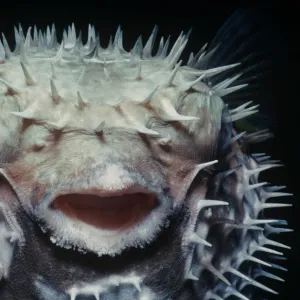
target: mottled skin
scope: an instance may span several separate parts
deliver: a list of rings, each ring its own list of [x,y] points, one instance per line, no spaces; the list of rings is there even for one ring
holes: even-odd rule
[[[261,229],[268,229],[260,220],[261,205],[267,192],[260,187],[251,190],[249,185],[257,183],[258,165],[247,153],[247,138],[232,140],[237,134],[231,123],[256,111],[246,106],[229,111],[221,97],[233,91],[230,80],[211,88],[203,80],[234,66],[210,70],[197,70],[178,61],[187,41],[182,33],[168,55],[163,40],[155,57],[151,55],[156,28],[144,49],[139,41],[130,53],[122,48],[122,33],[119,29],[114,42],[106,49],[99,48],[94,30],[90,27],[88,44],[83,47],[81,40],[76,38],[75,29],[70,27],[61,44],[57,43],[53,29],[38,38],[35,32],[33,40],[19,31],[16,36],[17,46],[13,54],[5,47],[4,63],[0,67],[0,105],[1,162],[0,201],[0,242],[6,249],[0,257],[3,271],[0,289],[0,298],[5,300],[94,299],[109,300],[129,299],[150,300],[224,299],[243,290],[243,281],[238,274],[231,274],[267,241],[263,237],[259,239]],[[129,193],[132,198],[138,193],[141,203],[133,204],[122,193]],[[273,291],[249,279],[250,283],[268,291]],[[91,194],[97,196],[98,205],[91,199]],[[111,201],[115,201],[116,210],[112,212]],[[59,195],[68,195],[58,204]],[[123,204],[118,202],[117,197],[123,197]],[[258,201],[247,204],[250,198]],[[230,280],[232,288],[224,284]],[[155,206],[151,199],[156,199]]]

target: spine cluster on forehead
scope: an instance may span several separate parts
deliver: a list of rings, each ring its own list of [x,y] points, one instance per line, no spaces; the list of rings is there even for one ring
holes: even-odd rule
[[[196,55],[192,54],[184,67],[180,58],[188,42],[189,34],[181,33],[171,48],[169,39],[160,38],[157,53],[153,55],[157,26],[144,46],[140,36],[130,51],[123,49],[123,34],[120,27],[107,47],[103,49],[93,26],[89,26],[87,43],[85,45],[73,25],[64,31],[62,41],[58,42],[54,25],[45,32],[30,28],[25,36],[21,27],[15,30],[15,50],[11,50],[4,35],[0,41],[0,138],[0,163],[10,162],[20,145],[20,139],[15,137],[22,134],[22,125],[32,124],[45,127],[51,133],[66,134],[72,132],[97,136],[106,134],[107,130],[122,128],[158,141],[162,145],[170,144],[174,138],[148,126],[152,117],[166,123],[180,122],[197,136],[197,126],[190,124],[203,124],[197,113],[204,107],[221,107],[227,114],[213,116],[221,123],[220,138],[223,129],[230,128],[230,141],[223,147],[215,161],[195,165],[195,176],[205,168],[211,165],[215,167],[206,199],[190,198],[188,221],[182,237],[182,252],[186,259],[184,284],[192,280],[193,293],[203,300],[215,299],[220,300],[233,296],[247,300],[250,294],[248,287],[253,286],[275,294],[274,290],[259,282],[257,277],[266,277],[281,281],[280,277],[269,272],[261,267],[285,270],[281,266],[269,261],[269,254],[273,260],[280,259],[282,253],[269,247],[290,248],[285,245],[270,239],[270,235],[291,230],[273,225],[285,225],[285,221],[263,218],[263,210],[290,206],[284,203],[267,203],[268,198],[280,197],[290,195],[278,191],[281,187],[266,187],[266,183],[260,183],[257,178],[260,172],[278,166],[275,162],[260,154],[250,155],[244,153],[243,147],[253,142],[258,142],[270,136],[267,130],[250,134],[246,132],[237,133],[231,129],[232,123],[256,113],[258,105],[250,106],[250,102],[228,109],[222,99],[227,95],[247,86],[233,84],[242,74],[235,75],[212,86],[207,85],[207,80],[238,65],[234,64],[210,69],[201,69],[216,49],[207,52],[205,45]],[[14,229],[17,225],[11,226],[12,215],[5,213],[5,206],[0,204],[0,242],[5,248],[5,253],[0,255],[0,278],[8,278],[14,245],[20,238],[15,238]],[[34,150],[38,151],[46,147],[46,140],[36,140]],[[72,299],[76,298],[76,293],[83,289],[77,288],[70,292]],[[91,294],[98,297],[100,292],[93,290]],[[263,253],[263,257],[255,256],[256,252]],[[205,283],[202,288],[198,280]]]
[[[100,134],[107,128],[113,127],[110,121],[100,117],[93,122],[80,124],[79,120],[91,113],[91,117],[97,113],[97,109],[104,111],[111,119],[116,110],[122,110],[126,122],[119,121],[114,126],[126,127],[146,135],[159,136],[159,133],[145,126],[148,118],[155,117],[167,122],[182,121],[196,122],[200,118],[194,115],[183,115],[177,111],[178,101],[188,93],[196,93],[193,105],[194,111],[189,114],[197,113],[197,106],[201,105],[201,96],[208,102],[210,98],[223,96],[241,88],[246,85],[230,86],[239,76],[229,79],[209,89],[203,80],[232,68],[237,64],[206,70],[195,70],[192,66],[197,65],[207,58],[211,53],[205,53],[205,47],[194,57],[190,58],[188,66],[181,66],[180,57],[188,41],[188,36],[181,33],[169,52],[169,40],[161,39],[156,55],[152,55],[155,36],[157,31],[156,27],[144,47],[140,37],[130,52],[126,52],[122,45],[122,32],[120,27],[115,36],[114,42],[110,42],[107,48],[103,49],[93,27],[89,27],[88,44],[82,45],[81,35],[77,36],[74,25],[64,32],[62,43],[58,44],[55,32],[55,27],[47,28],[47,33],[38,32],[35,26],[33,37],[30,28],[25,38],[22,30],[15,30],[16,44],[16,49],[12,53],[4,36],[3,41],[0,45],[0,60],[4,63],[2,69],[0,80],[6,89],[3,93],[8,97],[16,97],[19,101],[20,110],[9,112],[20,118],[41,124],[53,130],[63,131],[81,130],[89,133]],[[46,92],[50,93],[48,97],[38,97]],[[126,83],[126,93],[122,88]],[[8,66],[13,68],[8,73]],[[115,93],[110,93],[113,88]],[[69,69],[69,74],[65,73]]]

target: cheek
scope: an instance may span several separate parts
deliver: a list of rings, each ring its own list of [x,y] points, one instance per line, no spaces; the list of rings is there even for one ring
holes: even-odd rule
[[[201,182],[198,186],[197,191],[199,198],[201,195],[204,199],[207,188],[205,179],[207,174],[203,173],[203,169],[214,165],[218,161],[216,160],[212,161],[198,164],[193,161],[183,161],[179,159],[175,160],[174,158],[172,166],[168,169],[167,178],[168,184],[169,184],[175,207],[180,205],[185,199],[190,189],[192,184],[196,177],[200,178]]]
[[[45,183],[43,183],[36,181],[35,176],[34,167],[19,163],[15,163],[8,167],[5,171],[4,175],[9,182],[16,194],[23,207],[27,211],[29,211],[39,203],[39,199],[42,199],[50,186]]]

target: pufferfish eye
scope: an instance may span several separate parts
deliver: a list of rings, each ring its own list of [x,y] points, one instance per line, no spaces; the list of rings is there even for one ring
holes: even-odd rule
[[[181,58],[191,34],[182,32],[170,47],[170,40],[163,37],[157,42],[158,29],[156,25],[145,44],[139,37],[130,51],[123,46],[123,32],[120,26],[107,47],[101,44],[94,26],[89,25],[87,42],[83,45],[82,38],[74,24],[64,31],[62,38],[57,38],[55,25],[45,31],[29,28],[26,35],[21,26],[15,30],[16,45],[13,52],[3,34],[0,43],[0,300],[45,300],[188,300],[251,299],[256,292],[277,294],[276,286],[264,281],[260,277],[282,281],[280,271],[287,270],[275,261],[282,260],[284,250],[290,247],[273,238],[273,234],[290,232],[286,221],[268,217],[273,208],[282,209],[291,205],[273,198],[291,196],[279,187],[260,180],[261,173],[282,166],[263,153],[252,153],[252,144],[263,141],[273,135],[267,130],[252,131],[261,125],[258,115],[258,100],[249,97],[255,95],[254,86],[265,87],[262,81],[249,85],[262,75],[262,61],[272,58],[269,51],[274,45],[259,42],[269,40],[262,29],[267,29],[265,18],[253,15],[253,11],[242,9],[233,14],[217,34],[214,40],[184,62]],[[262,57],[253,52],[253,45],[271,48],[262,50]],[[252,26],[246,26],[253,16]]]

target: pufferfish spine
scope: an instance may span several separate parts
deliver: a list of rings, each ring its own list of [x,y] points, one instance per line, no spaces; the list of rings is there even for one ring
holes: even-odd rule
[[[239,63],[208,69],[198,69],[216,51],[206,52],[205,46],[195,55],[191,54],[188,63],[184,66],[180,58],[187,44],[189,35],[182,32],[169,51],[169,39],[161,38],[156,55],[152,55],[157,31],[156,26],[144,47],[140,37],[128,53],[123,47],[123,33],[120,26],[107,48],[103,48],[93,26],[89,26],[87,43],[83,45],[81,35],[77,35],[74,24],[64,31],[61,43],[57,41],[55,26],[45,32],[30,28],[25,36],[21,27],[15,30],[16,49],[12,52],[4,35],[0,44],[0,81],[2,85],[0,99],[0,143],[1,174],[9,181],[9,164],[19,157],[30,152],[41,156],[55,137],[71,134],[82,134],[97,138],[101,142],[114,131],[125,130],[134,135],[140,135],[156,143],[163,150],[181,145],[170,127],[182,126],[189,134],[194,136],[193,146],[201,147],[206,136],[217,132],[218,140],[216,147],[209,149],[212,160],[196,164],[200,154],[194,154],[194,164],[186,182],[192,183],[203,170],[209,173],[206,195],[202,198],[192,196],[180,208],[187,210],[182,226],[184,230],[180,233],[182,253],[185,263],[184,275],[177,295],[154,296],[138,283],[141,293],[138,299],[187,299],[182,296],[188,287],[191,299],[222,300],[235,296],[240,299],[250,300],[252,292],[251,286],[276,294],[274,290],[259,282],[259,276],[284,281],[267,270],[271,268],[285,269],[269,260],[280,259],[283,253],[272,248],[289,249],[289,247],[270,238],[270,235],[292,231],[277,225],[285,225],[285,221],[264,218],[263,213],[266,209],[288,207],[287,203],[269,202],[270,198],[289,196],[290,194],[279,191],[282,187],[270,186],[258,179],[260,172],[281,166],[263,154],[248,154],[247,148],[250,143],[259,142],[271,136],[267,130],[254,133],[238,132],[234,126],[234,122],[258,113],[257,106],[248,102],[236,107],[228,107],[222,98],[243,88],[248,84],[233,85],[242,74],[235,75],[212,86],[206,83],[212,77],[237,67]],[[15,243],[21,246],[26,243],[21,227],[2,201],[0,194],[0,278],[8,279]],[[111,241],[111,245],[95,243],[87,244],[79,237],[74,248],[84,252],[91,249],[98,255],[118,255],[127,247],[144,247],[151,242],[164,225],[159,217],[148,222],[149,236],[143,236],[142,230],[135,236],[128,234],[127,240]],[[73,248],[64,228],[65,224],[52,222],[41,208],[40,215],[47,225],[42,226],[43,231],[51,231],[51,241],[61,247]],[[60,177],[56,174],[39,174],[53,183],[58,185]],[[187,192],[188,186],[173,196],[178,204]],[[79,288],[72,288],[69,293],[72,300],[84,290]],[[208,117],[213,121],[206,120],[203,111],[212,111],[216,114]],[[91,293],[99,300],[100,289]],[[167,204],[159,213],[172,209]],[[34,130],[25,131],[32,125],[38,125]],[[10,182],[18,195],[19,187]],[[201,136],[201,128],[205,128],[205,137]],[[20,199],[21,204],[25,206],[25,197]]]

